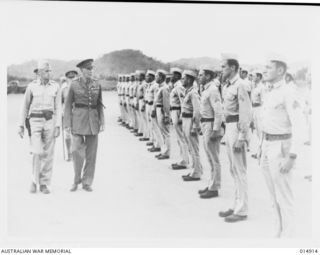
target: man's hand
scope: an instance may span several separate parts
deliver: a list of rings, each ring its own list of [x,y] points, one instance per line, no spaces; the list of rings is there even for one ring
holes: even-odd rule
[[[100,132],[103,132],[104,130],[104,124],[101,124],[100,127]]]
[[[219,131],[215,130],[213,130],[210,137],[210,140],[214,141],[214,139],[215,141],[217,137],[221,136]]]
[[[60,133],[60,127],[55,127],[54,132],[54,136],[55,138],[59,137]]]
[[[151,115],[152,118],[155,118],[156,116],[156,111],[154,110],[152,110]]]
[[[288,155],[281,164],[280,172],[283,174],[289,173],[289,171],[293,168],[295,160],[296,159],[290,158]]]
[[[243,149],[244,151],[245,146],[245,142],[246,144],[245,140],[237,140],[234,146],[234,152],[240,153]]]
[[[164,119],[164,123],[165,125],[169,125],[170,123],[170,118],[167,116],[165,116]]]
[[[23,126],[19,126],[18,134],[22,139],[24,136],[24,127]]]

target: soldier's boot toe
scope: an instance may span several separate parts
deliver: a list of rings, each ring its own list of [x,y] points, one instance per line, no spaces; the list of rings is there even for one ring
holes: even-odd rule
[[[46,185],[40,185],[40,191],[44,194],[49,194],[50,192]]]
[[[92,192],[94,190],[90,187],[92,186],[87,185],[83,185],[83,189],[88,192]]]
[[[32,182],[30,189],[30,193],[36,193],[37,192],[37,188],[36,184]]]
[[[70,190],[71,192],[75,192],[78,188],[78,185],[77,184],[73,184]]]

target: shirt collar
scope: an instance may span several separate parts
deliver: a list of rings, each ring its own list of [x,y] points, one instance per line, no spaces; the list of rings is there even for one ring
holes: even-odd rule
[[[203,91],[207,89],[212,85],[214,84],[214,80],[211,80],[211,81],[207,83],[204,85],[203,86]]]
[[[240,74],[236,74],[231,80],[228,80],[230,85],[232,85],[240,78],[239,75]]]
[[[282,79],[281,80],[277,82],[272,85],[272,89],[279,88],[281,86],[285,85],[285,81],[284,78]]]

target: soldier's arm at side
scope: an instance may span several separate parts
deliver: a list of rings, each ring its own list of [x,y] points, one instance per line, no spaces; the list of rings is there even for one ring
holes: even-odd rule
[[[218,89],[215,90],[214,89],[210,95],[209,100],[209,101],[214,111],[214,121],[213,130],[215,131],[219,131],[221,128],[222,121],[223,115],[223,108],[222,106],[220,94]]]
[[[67,95],[64,107],[64,127],[67,128],[71,128],[71,120],[72,110],[72,106],[74,99],[74,93],[73,86],[71,83],[68,94]]]
[[[198,94],[194,93],[191,95],[191,99],[193,107],[193,128],[199,128],[200,126],[200,96]]]
[[[62,98],[61,100],[62,96],[62,92],[60,87],[59,89],[59,85],[57,84],[58,89],[55,99],[55,111],[54,113],[56,122],[55,126],[58,127],[62,126],[61,125],[62,106]]]
[[[166,117],[169,117],[170,115],[170,102],[169,98],[170,94],[169,89],[168,87],[164,87],[162,92],[163,94],[163,106],[164,112]]]
[[[250,124],[251,118],[251,113],[252,109],[251,108],[251,101],[248,93],[243,84],[240,84],[238,88],[239,111],[239,135],[238,139],[241,140],[247,140],[247,136]]]
[[[104,126],[105,122],[104,113],[104,106],[102,96],[102,88],[100,84],[99,86],[99,101],[98,110],[99,116],[100,126]]]
[[[32,97],[31,86],[32,85],[28,85],[26,91],[24,95],[23,103],[21,117],[19,124],[19,127],[24,127],[25,123],[25,120],[29,112]]]
[[[285,104],[289,118],[291,123],[292,141],[291,147],[290,149],[290,153],[295,154],[297,154],[297,150],[299,146],[302,142],[300,137],[301,137],[303,130],[302,124],[301,120],[303,119],[302,108],[302,106],[298,99],[297,95],[294,91],[293,89],[288,89],[285,94]]]

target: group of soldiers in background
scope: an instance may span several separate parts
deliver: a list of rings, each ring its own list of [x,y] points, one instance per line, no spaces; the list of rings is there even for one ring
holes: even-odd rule
[[[119,75],[117,87],[120,111],[119,123],[130,130],[141,141],[145,141],[149,152],[159,152],[155,157],[159,160],[169,159],[171,155],[170,132],[174,132],[180,151],[180,159],[171,165],[173,170],[177,170],[190,168],[190,172],[186,175],[182,175],[183,182],[200,181],[203,171],[199,153],[199,135],[203,135],[203,144],[210,167],[211,174],[207,186],[203,189],[198,191],[200,198],[206,199],[218,197],[221,183],[220,145],[225,143],[229,161],[230,173],[234,180],[234,185],[235,196],[233,205],[227,210],[219,212],[219,216],[224,218],[225,222],[236,222],[246,220],[248,213],[247,161],[246,156],[252,130],[254,129],[259,142],[252,156],[257,159],[271,196],[272,206],[276,221],[276,237],[289,237],[293,235],[294,229],[294,209],[292,185],[292,169],[296,160],[300,141],[301,129],[302,103],[298,100],[297,92],[287,71],[287,63],[283,58],[277,57],[271,58],[268,62],[264,71],[256,70],[248,76],[248,71],[240,68],[238,60],[234,57],[225,57],[219,71],[203,66],[198,73],[193,70],[182,70],[176,67],[171,68],[169,72],[160,69],[156,71],[150,70],[145,71],[138,70],[134,73],[123,75]]]
[[[63,127],[62,134],[66,149],[64,152],[67,161],[73,161],[74,173],[74,180],[70,191],[76,191],[81,183],[83,190],[91,192],[94,176],[98,142],[98,133],[104,130],[104,116],[102,98],[102,89],[96,78],[93,78],[93,59],[87,59],[80,62],[77,66],[80,70],[80,74],[74,70],[69,71],[65,74],[66,78],[61,86],[56,82],[51,79],[51,65],[46,61],[39,61],[37,69],[34,70],[36,77],[27,87],[24,98],[18,134],[23,138],[26,126],[30,138],[31,152],[33,157],[31,193],[36,193],[38,188],[44,194],[50,194],[49,187],[51,183],[53,164],[55,142],[56,138],[60,135],[61,127]]]

